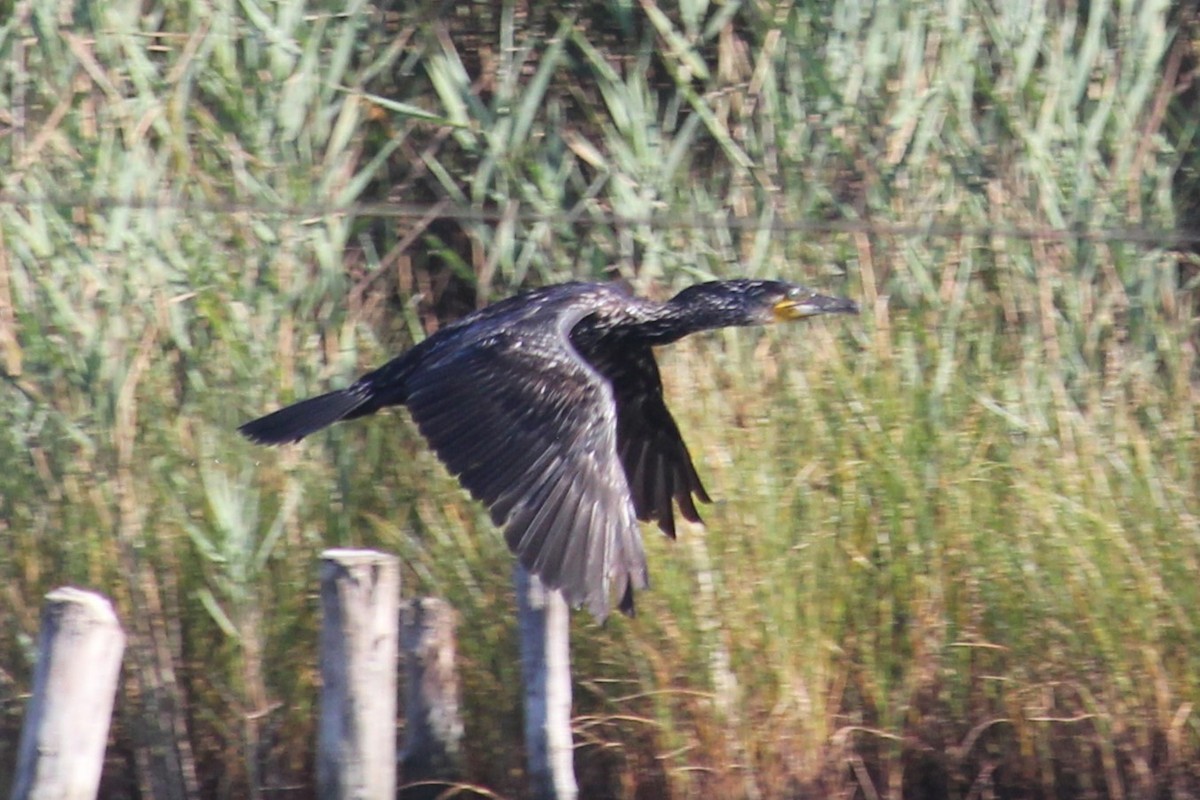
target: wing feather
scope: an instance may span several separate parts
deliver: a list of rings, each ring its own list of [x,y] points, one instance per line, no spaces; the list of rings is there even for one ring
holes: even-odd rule
[[[585,604],[598,618],[607,615],[611,586],[642,588],[646,584],[645,561],[635,507],[617,448],[616,406],[609,382],[578,354],[568,339],[568,330],[589,309],[562,304],[506,322],[503,330],[483,331],[476,339],[424,363],[409,376],[407,405],[418,427],[440,459],[471,493],[488,507],[493,520],[504,527],[506,541],[527,568],[552,588],[560,588],[571,605]]]
[[[683,517],[694,522],[701,521],[694,500],[710,502],[674,419],[664,403],[661,378],[651,348],[644,344],[613,339],[598,338],[588,343],[586,357],[610,382],[616,404],[618,448],[638,519],[656,522],[665,533],[673,538],[675,534],[672,500],[677,504]]]

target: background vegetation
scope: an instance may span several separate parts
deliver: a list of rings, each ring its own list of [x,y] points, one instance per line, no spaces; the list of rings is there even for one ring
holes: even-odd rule
[[[470,781],[504,797],[524,792],[510,558],[485,516],[446,475],[402,414],[337,428],[298,447],[264,451],[238,439],[235,426],[267,409],[347,380],[468,309],[527,286],[565,279],[622,277],[653,296],[709,275],[781,275],[862,299],[862,318],[766,331],[728,330],[662,352],[668,396],[717,503],[674,544],[649,535],[654,583],[635,620],[574,621],[577,766],[584,797],[1195,797],[1200,790],[1200,551],[1193,239],[1172,240],[1163,232],[1196,227],[1195,19],[1167,2],[842,2],[436,3],[8,0],[0,35],[0,616],[0,775],[12,765],[43,592],[69,582],[113,595],[132,636],[103,794],[167,797],[311,796],[316,687],[316,554],[328,545],[370,545],[402,555],[406,595],[442,595],[459,609]]]

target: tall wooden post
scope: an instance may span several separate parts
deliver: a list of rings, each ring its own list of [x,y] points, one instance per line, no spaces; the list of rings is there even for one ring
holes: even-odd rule
[[[69,587],[48,592],[43,610],[33,690],[23,725],[11,798],[15,800],[92,800],[97,794],[125,640],[124,634],[109,601],[101,595]]]
[[[399,600],[399,570],[397,557],[368,550],[331,549],[322,553],[320,571],[322,619],[320,664],[323,684],[318,732],[317,773],[318,797],[324,800],[369,800],[395,797],[396,759],[395,739]]]
[[[461,780],[461,743],[463,728],[460,714],[455,634],[456,616],[453,608],[444,601],[433,598],[418,598],[405,604],[402,611],[401,645],[405,667],[405,716],[406,720],[405,743],[401,758],[403,784],[400,796],[406,800],[421,800],[435,798],[445,794],[446,784]]]
[[[539,579],[517,564],[515,578],[517,590],[522,674],[524,689],[524,727],[532,793],[534,800],[575,800],[578,791],[573,766],[573,746],[571,724],[571,682],[569,648],[569,609],[559,590],[546,590]]]

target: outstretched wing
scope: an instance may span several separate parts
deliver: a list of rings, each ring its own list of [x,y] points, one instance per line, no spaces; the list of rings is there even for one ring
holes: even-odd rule
[[[699,478],[677,425],[664,402],[661,378],[651,348],[646,345],[613,339],[597,345],[588,356],[593,365],[611,384],[617,408],[617,447],[631,492],[637,518],[647,521],[654,520],[667,535],[675,538],[675,524],[672,501],[676,502],[683,517],[694,522],[701,521],[692,496],[704,503],[711,501]]]
[[[494,523],[504,527],[506,540],[523,565],[550,587],[560,589],[571,605],[585,604],[600,619],[608,614],[610,587],[620,589],[629,604],[633,591],[647,585],[645,557],[625,474],[618,457],[616,412],[611,387],[570,345],[567,332],[585,311],[547,307],[537,313],[481,333],[470,342],[421,365],[409,376],[407,405],[417,425],[439,457],[472,495],[487,505]]]

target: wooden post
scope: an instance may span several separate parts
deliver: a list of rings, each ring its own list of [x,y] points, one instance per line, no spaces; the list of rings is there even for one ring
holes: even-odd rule
[[[575,800],[577,788],[573,767],[573,746],[571,724],[571,682],[569,648],[569,609],[559,590],[546,590],[541,581],[518,564],[515,575],[518,600],[518,615],[525,714],[524,727],[532,793],[534,800]]]
[[[318,797],[322,800],[372,800],[395,797],[396,776],[395,741],[399,598],[399,570],[397,557],[368,550],[330,549],[322,553],[320,571],[322,619],[320,665],[323,684],[318,731],[317,774]]]
[[[12,800],[93,800],[97,793],[124,646],[125,636],[109,601],[101,595],[65,586],[48,592],[43,610],[32,697],[28,705],[20,739]]]
[[[433,598],[420,598],[405,604],[402,615],[401,644],[405,666],[406,686],[406,737],[401,759],[403,778],[401,797],[405,800],[421,800],[442,796],[447,784],[461,780],[461,743],[463,728],[459,710],[459,689],[456,665],[455,616],[453,608],[443,601]]]

